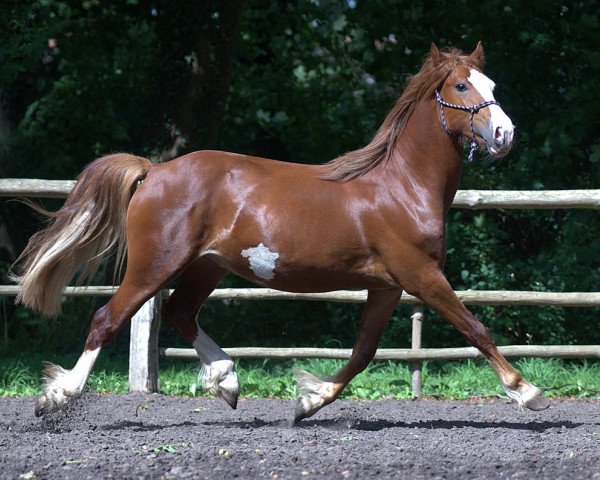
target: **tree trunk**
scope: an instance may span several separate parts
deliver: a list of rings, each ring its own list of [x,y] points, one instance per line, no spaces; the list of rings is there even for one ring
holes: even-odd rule
[[[164,7],[158,9],[159,24],[157,32],[160,41],[164,60],[161,75],[162,110],[168,116],[164,120],[170,127],[170,139],[163,142],[161,160],[168,160],[185,151],[217,147],[232,73],[234,51],[243,4],[243,0],[206,0],[208,1],[165,2]]]

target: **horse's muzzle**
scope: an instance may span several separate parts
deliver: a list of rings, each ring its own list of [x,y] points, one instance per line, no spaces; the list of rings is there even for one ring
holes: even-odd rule
[[[514,128],[504,129],[501,127],[496,127],[491,138],[489,137],[484,139],[488,151],[494,158],[501,158],[507,155],[512,148],[514,136]]]

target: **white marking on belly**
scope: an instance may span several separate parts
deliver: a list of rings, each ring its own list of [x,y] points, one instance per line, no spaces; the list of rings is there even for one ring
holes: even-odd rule
[[[271,252],[262,242],[256,247],[251,247],[241,251],[241,255],[249,259],[250,268],[257,277],[266,280],[272,280],[274,277],[275,261],[279,258],[279,254],[275,252]]]

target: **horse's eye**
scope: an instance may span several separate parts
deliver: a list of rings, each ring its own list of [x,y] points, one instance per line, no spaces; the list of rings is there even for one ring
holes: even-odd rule
[[[468,89],[466,85],[464,83],[460,83],[455,86],[456,90],[460,92],[464,92]]]

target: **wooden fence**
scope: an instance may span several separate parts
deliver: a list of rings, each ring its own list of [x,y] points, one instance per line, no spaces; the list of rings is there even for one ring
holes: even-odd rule
[[[175,358],[198,359],[194,349],[158,348],[158,330],[161,300],[171,294],[166,290],[145,304],[134,317],[131,324],[130,365],[130,391],[158,391],[158,354]],[[496,208],[529,209],[582,208],[600,210],[600,190],[528,191],[499,191],[467,190],[457,192],[453,208],[483,209]],[[523,305],[577,307],[589,307],[600,306],[600,292],[473,291],[457,291],[458,295],[466,305]],[[474,348],[451,348],[421,349],[421,333],[423,318],[423,309],[417,298],[405,294],[399,303],[414,304],[412,343],[410,349],[378,349],[375,359],[384,360],[399,360],[411,362],[413,373],[413,391],[417,396],[421,390],[421,362],[425,360],[455,360],[481,357],[480,352]],[[296,294],[261,288],[247,289],[216,289],[208,300],[295,300],[299,299],[358,303],[366,301],[366,291],[342,291],[312,294]],[[0,179],[0,196],[13,197],[64,198],[74,185],[74,181],[56,181],[25,179]],[[279,358],[327,358],[348,359],[352,353],[350,349],[290,348],[273,348],[247,347],[223,349],[232,357]],[[518,345],[500,347],[500,351],[507,357],[576,358],[587,357],[600,358],[600,345],[561,346]],[[113,286],[92,286],[88,287],[67,287],[64,295],[79,296],[111,296],[117,289]],[[0,286],[0,296],[15,296],[18,291],[18,286]]]

